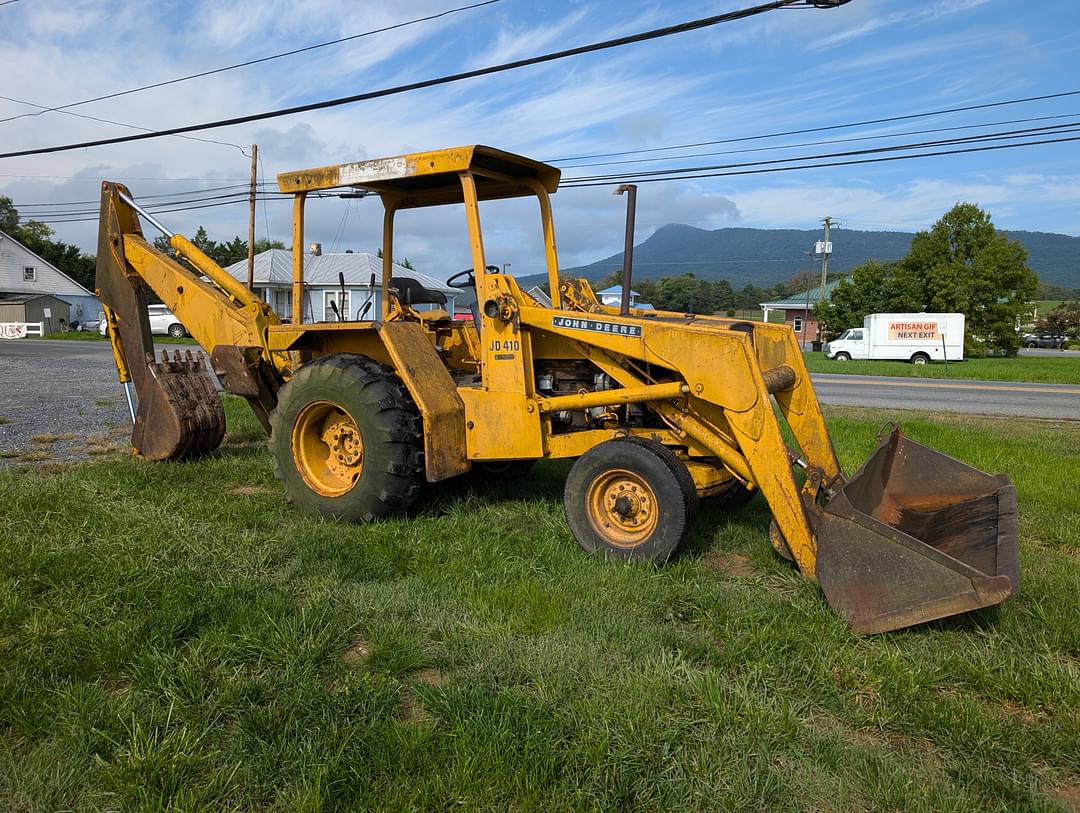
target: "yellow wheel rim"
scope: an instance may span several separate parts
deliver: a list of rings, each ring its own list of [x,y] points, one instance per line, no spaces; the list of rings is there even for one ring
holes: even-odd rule
[[[640,476],[627,470],[615,469],[602,473],[590,483],[586,497],[586,504],[590,521],[597,533],[613,546],[623,548],[633,548],[646,542],[657,528],[659,515],[655,494],[647,482]]]
[[[292,448],[293,458],[297,469],[308,486],[319,495],[334,497],[347,493],[359,481],[363,468],[364,449],[361,433],[355,421],[341,406],[328,401],[316,401],[305,406],[295,420],[292,432]]]

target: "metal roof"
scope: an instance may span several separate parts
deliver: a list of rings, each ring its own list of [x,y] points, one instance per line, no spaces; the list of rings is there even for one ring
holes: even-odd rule
[[[622,295],[622,285],[614,285],[603,290],[595,292],[599,295]],[[630,293],[634,296],[640,296],[640,292],[631,289]]]
[[[808,290],[804,290],[781,300],[759,303],[760,306],[778,310],[785,309],[805,309],[808,302],[810,306],[816,305],[820,298],[821,286],[814,286]],[[836,286],[841,282],[843,278],[828,282],[825,287],[825,299],[828,300]]]
[[[474,174],[478,199],[486,200],[535,194],[526,184],[536,182],[551,194],[557,190],[561,172],[557,167],[518,155],[482,145],[469,145],[282,173],[277,176],[280,192],[295,193],[343,187],[367,189],[394,200],[399,208],[458,203],[464,200],[459,173],[470,172]]]
[[[24,304],[38,299],[49,298],[69,304],[64,300],[56,295],[43,293],[39,294],[5,293],[0,293],[0,304]]]
[[[339,272],[344,276],[346,287],[368,287],[373,273],[377,287],[382,285],[382,259],[371,253],[334,253],[317,255],[305,254],[304,271],[305,284],[312,287],[335,287],[339,285]],[[256,284],[289,285],[292,280],[292,252],[284,249],[271,249],[255,255],[254,280]],[[392,273],[393,277],[405,277],[415,279],[427,288],[449,294],[461,294],[460,290],[446,286],[441,280],[394,263]],[[243,260],[224,268],[229,274],[242,281],[247,280],[247,261]]]

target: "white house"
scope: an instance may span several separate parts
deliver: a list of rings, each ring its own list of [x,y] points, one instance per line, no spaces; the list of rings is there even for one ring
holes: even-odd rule
[[[599,298],[601,303],[606,306],[621,307],[622,289],[621,285],[615,285],[597,292]],[[641,293],[631,289],[629,305],[632,308],[651,310],[653,306],[647,303],[636,302]]]
[[[373,254],[352,252],[305,254],[305,287],[304,322],[337,321],[331,302],[349,320],[356,320],[370,299],[371,303],[363,317],[368,319],[377,317],[381,311],[382,259]],[[293,315],[292,290],[292,252],[284,249],[270,249],[255,256],[254,287],[280,318],[291,320]],[[454,314],[455,298],[461,296],[463,292],[425,274],[394,264],[392,276],[415,279],[426,288],[445,294],[447,301],[445,307],[449,314]],[[247,283],[247,261],[243,260],[227,267],[226,271],[236,278]],[[344,276],[345,292],[342,300],[339,273]],[[418,310],[429,310],[433,305],[413,305]]]
[[[101,309],[99,302],[92,292],[84,287],[7,234],[0,231],[0,299],[28,301],[40,297],[53,297],[64,302],[63,312],[55,312],[49,308],[52,324],[46,326],[46,332],[61,330],[61,320],[66,324],[98,319]]]

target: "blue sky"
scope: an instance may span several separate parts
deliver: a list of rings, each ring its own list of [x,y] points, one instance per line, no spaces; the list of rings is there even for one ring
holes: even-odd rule
[[[855,0],[836,11],[779,11],[661,40],[376,101],[204,133],[206,138],[260,146],[266,180],[278,171],[467,143],[484,143],[543,159],[650,148],[820,126],[1079,89],[1080,4],[1071,0]],[[0,74],[6,96],[46,105],[66,102],[359,32],[452,8],[458,0],[405,0],[392,4],[291,0],[148,3],[96,0],[22,0],[0,8]],[[497,4],[295,57],[77,108],[81,113],[157,128],[292,105],[473,68],[748,6],[749,2],[536,2],[501,0]],[[709,228],[729,226],[813,228],[826,213],[852,228],[925,228],[958,200],[975,201],[991,212],[998,227],[1080,233],[1080,142],[996,152],[806,171],[642,185],[639,200],[639,240],[669,221]],[[52,155],[0,160],[0,192],[20,204],[95,200],[101,178],[128,182],[137,196],[217,186],[247,176],[249,160],[233,147],[171,138]],[[587,262],[620,250],[623,201],[604,188],[564,189],[554,199],[562,264]],[[418,212],[403,223],[398,251],[434,274],[446,276],[469,262],[460,212]],[[737,145],[774,147],[809,141],[1080,113],[1080,96],[846,131]],[[489,261],[511,262],[520,274],[541,270],[534,207],[513,201],[484,212]],[[330,249],[375,250],[379,225],[377,203],[332,201],[311,204],[308,236]],[[0,124],[0,147],[16,149],[122,134],[126,129],[53,112]],[[166,215],[168,224],[188,233],[201,223],[219,240],[246,233],[246,204]],[[687,165],[803,154],[891,143],[882,141],[689,159]],[[288,241],[288,206],[276,201],[260,208],[258,232]],[[94,250],[96,223],[55,224],[58,237]],[[0,118],[34,110],[28,106],[0,100]],[[598,170],[568,168],[564,177]],[[897,143],[930,137],[896,137]]]

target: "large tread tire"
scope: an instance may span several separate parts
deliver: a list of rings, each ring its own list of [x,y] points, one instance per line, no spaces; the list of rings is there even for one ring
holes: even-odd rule
[[[707,498],[709,504],[725,509],[733,510],[738,509],[750,503],[758,492],[757,489],[750,490],[737,480],[733,479],[725,490]]]
[[[339,352],[317,359],[301,367],[279,393],[277,406],[270,416],[271,430],[269,445],[273,461],[274,476],[284,484],[286,500],[305,513],[337,518],[351,522],[367,522],[408,510],[420,495],[424,482],[422,427],[419,411],[402,383],[390,369],[364,356]],[[297,468],[292,449],[293,426],[302,409],[309,404],[321,400],[337,404],[354,420],[362,438],[364,460],[360,478],[350,490],[339,496],[325,496],[312,489]]]
[[[686,469],[671,452],[658,443],[621,438],[599,444],[588,451],[573,464],[566,481],[564,495],[564,509],[569,527],[578,544],[587,552],[615,559],[663,563],[669,559],[690,534],[698,497],[688,473],[684,479],[677,471]],[[647,485],[652,494],[649,510],[656,514],[647,535],[628,543],[624,540],[617,542],[601,528],[602,520],[591,507],[591,496],[606,479],[615,476],[615,472],[628,472]]]

